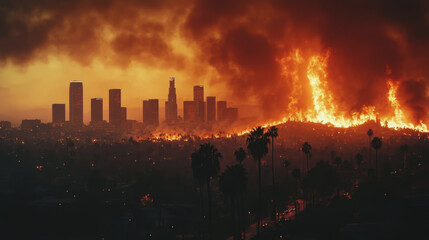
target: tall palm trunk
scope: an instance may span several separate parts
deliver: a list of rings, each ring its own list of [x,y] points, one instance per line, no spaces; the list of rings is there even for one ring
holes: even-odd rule
[[[261,179],[261,159],[258,159],[258,193],[259,197],[258,202],[258,216],[257,227],[257,239],[260,239],[261,224],[262,216],[261,197],[261,192],[262,188]]]
[[[373,163],[372,162],[372,149],[371,142],[371,138],[369,135],[369,164],[368,164],[371,168],[372,166]]]
[[[376,174],[375,172],[376,177],[376,181],[378,181],[378,149],[376,149],[376,159],[375,166],[376,164],[375,168]]]
[[[210,178],[210,176],[207,180],[207,184],[208,208],[208,212],[207,216],[208,220],[208,229],[209,239],[213,239],[212,232],[212,216],[211,196]]]
[[[309,157],[307,152],[306,156],[307,170],[307,176],[309,172]]]
[[[231,205],[231,212],[232,216],[231,218],[232,224],[231,222],[232,235],[234,240],[238,239],[237,236],[236,218],[236,211],[234,199],[234,196],[232,196],[230,197]]]
[[[204,203],[203,186],[202,180],[201,178],[197,181],[199,181],[200,193],[201,215],[201,230],[200,228],[201,234],[201,238],[204,239],[204,213],[205,215],[204,207]]]
[[[241,239],[245,240],[246,238],[245,227],[246,229],[245,218],[245,213],[244,208],[245,210],[244,201],[244,193],[242,193],[240,197],[241,197],[240,202],[241,200],[240,209],[240,221],[241,227],[240,225],[241,233]]]
[[[275,180],[274,163],[274,137],[272,137],[272,144],[271,142],[272,148],[272,177],[273,195],[273,208],[274,218],[274,222],[277,223],[277,216],[276,199],[276,195]]]

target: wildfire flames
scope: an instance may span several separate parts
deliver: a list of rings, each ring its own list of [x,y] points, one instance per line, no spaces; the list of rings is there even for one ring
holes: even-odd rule
[[[417,126],[408,121],[406,116],[402,110],[399,102],[396,97],[398,86],[389,76],[391,70],[387,67],[386,85],[388,89],[386,97],[392,109],[391,115],[380,116],[375,106],[363,106],[360,112],[356,112],[348,113],[339,111],[328,88],[328,81],[329,77],[326,70],[330,53],[328,52],[324,55],[313,55],[308,59],[306,69],[306,77],[311,88],[312,100],[313,107],[305,111],[301,111],[297,106],[299,96],[302,92],[302,85],[299,84],[299,78],[296,71],[292,71],[285,66],[283,69],[285,75],[291,75],[292,79],[293,88],[291,92],[290,101],[288,108],[289,113],[280,120],[261,124],[264,127],[274,126],[291,121],[319,123],[338,128],[347,128],[361,125],[369,121],[379,121],[381,126],[391,128],[396,130],[401,129],[410,129],[421,132],[428,132],[427,125],[421,121]],[[301,64],[306,61],[301,55],[299,50],[295,50],[290,56],[280,60],[281,64],[287,61],[294,61],[295,64]],[[235,129],[225,135],[226,137],[239,136],[247,134],[251,131],[252,127],[239,130]],[[167,134],[155,135],[155,139],[177,140],[182,138],[182,135],[174,134],[171,135]],[[222,137],[220,135],[214,134],[208,134],[200,138]]]

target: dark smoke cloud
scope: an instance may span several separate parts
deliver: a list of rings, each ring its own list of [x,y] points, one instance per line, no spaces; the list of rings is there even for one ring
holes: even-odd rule
[[[236,96],[236,100],[256,99],[265,113],[272,117],[280,117],[287,108],[292,87],[292,78],[282,74],[281,59],[299,47],[304,60],[315,54],[324,55],[329,51],[328,73],[329,85],[332,95],[342,111],[359,111],[363,105],[374,105],[385,110],[387,89],[386,78],[399,82],[399,100],[414,121],[427,120],[427,92],[429,67],[429,2],[416,0],[406,1],[362,1],[352,0],[312,1],[308,0],[294,1],[281,0],[261,1],[236,0],[164,1],[91,1],[87,0],[71,1],[49,1],[13,0],[0,2],[0,63],[25,64],[52,52],[68,56],[86,66],[97,58],[103,58],[106,62],[126,68],[132,62],[181,69],[193,66],[184,57],[174,52],[169,36],[176,31],[198,52],[196,61],[213,66],[220,76],[212,81],[222,81],[228,85],[231,96]],[[305,62],[298,66],[289,66],[297,69],[303,89],[299,103],[305,110],[311,103],[308,81],[305,77]],[[102,36],[108,28],[115,33],[107,42]],[[387,77],[386,69],[392,69]]]

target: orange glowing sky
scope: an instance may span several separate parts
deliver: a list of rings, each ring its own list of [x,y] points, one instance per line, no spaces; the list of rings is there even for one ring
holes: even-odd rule
[[[429,124],[429,3],[416,0],[400,2],[384,1],[283,1],[275,0],[263,1],[155,0],[59,1],[6,0],[0,11],[0,120],[10,120],[16,127],[23,118],[40,118],[44,123],[51,120],[51,103],[66,103],[66,119],[68,119],[68,89],[70,80],[84,81],[84,122],[89,123],[90,98],[99,97],[104,99],[104,119],[108,116],[108,88],[122,88],[122,105],[128,108],[128,118],[142,121],[142,99],[160,98],[160,116],[162,121],[164,101],[168,93],[168,77],[175,76],[180,115],[183,100],[192,99],[192,85],[204,84],[205,96],[214,95],[237,106],[256,106],[252,112],[244,111],[246,116],[260,115],[264,121],[280,121],[286,117],[318,112],[335,121],[359,115],[367,106],[375,108],[375,115],[388,119],[397,118],[399,113],[404,124]],[[309,67],[315,58],[324,58],[322,75],[309,74]],[[335,111],[321,111],[317,106],[328,107],[335,104]],[[395,92],[395,105],[389,98],[393,85]],[[312,116],[319,121],[321,116]],[[299,51],[299,60],[295,55]]]

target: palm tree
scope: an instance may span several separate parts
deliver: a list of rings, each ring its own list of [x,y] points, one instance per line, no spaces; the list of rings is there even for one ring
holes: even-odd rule
[[[202,168],[203,170],[203,162],[198,150],[195,150],[191,155],[191,166],[193,171],[193,175],[194,179],[196,179],[198,183],[200,195],[200,199],[201,217],[201,225],[203,225],[205,212],[204,209],[204,201],[203,188],[204,178]],[[201,238],[204,238],[204,230],[203,232],[204,227],[201,227]]]
[[[258,193],[259,197],[258,206],[258,211],[257,215],[258,219],[257,226],[257,235],[259,240],[260,235],[262,215],[261,198],[262,185],[261,180],[261,160],[268,152],[268,145],[270,141],[266,134],[264,132],[264,128],[260,127],[253,128],[246,140],[249,152],[252,156],[258,163]]]
[[[209,143],[207,143],[199,146],[201,147],[191,155],[192,161],[192,167],[194,171],[194,177],[198,177],[200,179],[201,187],[203,180],[207,186],[207,193],[208,211],[207,216],[208,222],[209,238],[212,239],[212,234],[211,203],[211,179],[217,176],[219,171],[219,160],[223,157],[214,146]]]
[[[357,153],[355,157],[358,168],[359,174],[359,178],[361,174],[361,164],[363,160],[363,158],[362,154],[358,153]]]
[[[374,134],[372,129],[369,129],[367,132],[367,133],[369,140],[369,165],[372,165],[372,158],[371,145],[371,141],[373,134]]]
[[[402,147],[400,147],[403,158],[403,168],[405,169],[407,166],[407,159],[408,145],[406,144],[402,145],[400,146]]]
[[[307,171],[307,175],[309,171],[309,155],[311,151],[312,147],[311,146],[308,142],[305,142],[302,146],[302,152],[306,155]]]
[[[301,173],[299,168],[294,168],[292,172],[292,175],[293,177],[296,181],[295,198],[296,196],[295,203],[295,218],[298,211],[297,205],[298,193],[298,183],[301,176]]]
[[[276,224],[277,222],[277,217],[276,198],[275,177],[274,162],[274,138],[277,138],[278,136],[278,129],[274,126],[273,126],[268,129],[267,136],[271,138],[271,145],[272,149],[271,153],[272,157],[272,165],[271,163],[272,171],[272,177],[273,195],[273,209],[274,217],[273,215],[274,221]]]
[[[288,170],[291,164],[288,160],[284,160],[286,161],[283,161],[283,165],[286,169],[286,171],[287,175],[286,173],[287,179],[289,176],[288,177],[289,173],[289,170]]]
[[[244,210],[244,193],[243,191],[240,197],[241,198],[240,200],[242,204],[240,205],[241,209],[239,210],[240,214],[241,227],[242,229],[243,239],[245,239],[245,230],[244,217],[245,219]],[[234,154],[238,163],[243,166],[243,162],[247,154],[244,149],[240,147],[240,148],[235,151]]]
[[[378,179],[378,151],[382,146],[382,141],[379,137],[375,137],[371,142],[372,149],[373,147],[376,151],[376,180]]]
[[[239,149],[234,152],[235,158],[236,156],[236,160],[241,166],[242,164],[242,163],[244,160],[247,154],[246,153],[244,149],[240,147]]]
[[[246,189],[247,185],[247,174],[242,164],[238,164],[227,168],[222,174],[219,179],[219,187],[224,195],[230,198],[231,204],[232,223],[233,235],[234,239],[239,239],[240,232],[238,226],[242,224],[237,224],[243,219],[235,220],[242,217],[239,198],[243,194]]]

